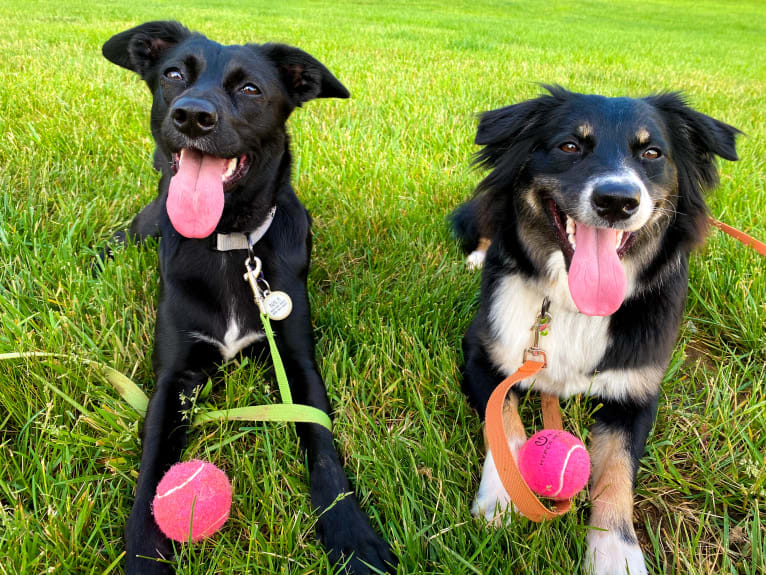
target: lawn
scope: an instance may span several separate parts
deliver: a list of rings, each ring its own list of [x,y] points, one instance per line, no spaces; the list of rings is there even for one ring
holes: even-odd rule
[[[738,163],[721,162],[721,187],[709,198],[713,214],[764,239],[766,215],[766,6],[760,1],[557,2],[464,0],[453,2],[235,2],[231,0],[156,2],[4,0],[0,8],[0,276],[0,352],[39,351],[71,354],[113,366],[149,391],[154,387],[150,363],[158,278],[155,246],[126,248],[97,279],[88,273],[93,254],[156,193],[148,119],[149,93],[136,77],[102,59],[99,46],[111,35],[146,20],[175,18],[223,43],[280,41],[297,45],[323,61],[352,92],[352,100],[310,102],[289,120],[295,155],[294,183],[314,219],[314,257],[309,286],[321,369],[335,410],[335,438],[364,509],[401,559],[400,573],[487,573],[564,574],[579,572],[584,558],[588,505],[583,496],[569,516],[541,526],[521,521],[511,529],[493,530],[472,518],[468,509],[480,475],[483,448],[479,423],[459,389],[460,340],[475,307],[479,275],[466,269],[444,219],[470,193],[483,174],[471,168],[476,113],[532,97],[542,90],[536,82],[557,83],[574,90],[633,97],[668,89],[684,91],[699,110],[741,128]],[[662,392],[657,422],[638,476],[635,522],[652,573],[766,573],[766,334],[766,260],[716,232],[694,257],[685,321]],[[132,503],[140,452],[137,414],[115,394],[97,370],[77,361],[0,361],[0,575],[121,573],[122,529]],[[303,460],[292,425],[226,423],[194,431],[185,458],[207,458],[227,470],[235,485],[233,516],[218,537],[182,550],[179,573],[329,573],[333,571],[316,540]],[[244,361],[221,368],[209,403],[220,408],[276,401],[274,380],[262,364]],[[574,399],[565,405],[568,424],[586,436],[588,417],[583,405]]]

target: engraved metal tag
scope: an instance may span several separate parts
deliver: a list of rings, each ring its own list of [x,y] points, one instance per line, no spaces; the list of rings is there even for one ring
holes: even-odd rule
[[[270,319],[277,320],[282,320],[289,316],[292,310],[292,301],[287,293],[280,291],[272,291],[264,298],[263,303],[266,312]]]

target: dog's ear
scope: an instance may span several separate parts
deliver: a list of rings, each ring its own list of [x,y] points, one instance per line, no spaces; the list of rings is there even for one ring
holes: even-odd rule
[[[670,126],[674,138],[682,138],[686,140],[686,144],[692,148],[698,157],[711,161],[714,154],[731,161],[739,160],[736,150],[736,137],[743,133],[736,128],[697,111],[688,105],[685,99],[680,93],[673,92],[651,96],[645,99],[661,112]]]
[[[513,154],[518,162],[522,162],[530,151],[533,144],[528,137],[535,133],[534,127],[539,123],[545,108],[540,98],[482,113],[481,115],[474,143],[485,147],[475,154],[474,165],[492,168],[497,166],[499,161],[513,150]]]
[[[702,147],[705,147],[720,157],[730,161],[738,161],[739,159],[736,149],[736,137],[743,132],[732,126],[711,117],[689,109],[690,116],[686,122],[691,126],[693,126],[692,130]]]
[[[542,85],[551,95],[545,95],[506,107],[486,112],[480,115],[480,119],[474,144],[481,145],[493,145],[525,137],[538,125],[553,108],[562,103],[572,94],[558,85]]]
[[[342,83],[320,62],[307,53],[297,48],[282,44],[268,43],[258,47],[261,52],[273,63],[279,71],[281,79],[296,106],[300,106],[304,103],[316,98],[347,98],[351,95]]]
[[[138,73],[145,79],[147,74],[157,62],[164,51],[176,45],[191,35],[190,31],[178,22],[172,21],[154,21],[148,22],[118,34],[109,39],[102,47],[102,53],[110,61],[120,66]]]
[[[687,217],[677,219],[674,228],[679,235],[678,240],[691,249],[702,243],[708,229],[708,212],[703,193],[712,189],[719,183],[718,171],[715,159],[716,155],[728,160],[735,161],[739,159],[736,150],[736,137],[742,133],[738,129],[692,109],[681,94],[674,92],[650,96],[644,99],[660,112],[665,121],[672,146],[673,159],[678,171],[678,183],[679,189],[677,211]]]
[[[479,122],[475,139],[475,145],[491,145],[514,139],[522,135],[525,131],[533,126],[539,107],[538,99],[534,99],[502,108],[482,113],[479,118]]]
[[[536,137],[540,126],[544,124],[558,106],[562,105],[572,94],[560,86],[543,86],[551,93],[516,104],[480,114],[475,143],[485,147],[476,154],[474,164],[486,167],[496,167],[501,158],[507,157],[509,153],[514,156],[516,162],[522,162],[535,145]]]
[[[715,159],[716,155],[728,160],[735,161],[739,159],[736,150],[736,137],[743,133],[736,128],[692,109],[680,93],[672,92],[650,96],[645,99],[661,113],[667,125],[676,161],[676,165],[686,171],[689,179],[701,192],[714,188],[718,183],[718,171]]]

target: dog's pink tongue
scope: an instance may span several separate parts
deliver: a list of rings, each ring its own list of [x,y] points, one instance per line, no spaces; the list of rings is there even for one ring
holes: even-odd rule
[[[166,204],[168,215],[173,226],[183,236],[191,238],[203,238],[209,236],[218,224],[224,208],[224,197],[222,177],[225,168],[226,160],[191,150],[185,148],[180,159],[177,173],[171,180]]]
[[[575,233],[576,246],[568,274],[568,282],[571,295],[578,309],[584,314],[594,316],[607,316],[617,311],[625,298],[626,286],[625,272],[616,250],[617,230],[601,228],[591,228],[577,221]]]

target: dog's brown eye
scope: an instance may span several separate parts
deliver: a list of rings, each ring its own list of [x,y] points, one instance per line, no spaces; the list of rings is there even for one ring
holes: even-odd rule
[[[178,81],[183,81],[184,77],[180,70],[177,68],[170,68],[163,73],[165,77],[171,80]]]
[[[559,146],[559,149],[567,153],[574,153],[578,152],[580,148],[579,147],[578,145],[572,142],[565,142]]]
[[[261,90],[257,86],[251,83],[247,83],[240,90],[243,94],[255,96],[253,95],[261,95]]]
[[[649,148],[643,152],[642,157],[645,159],[653,160],[658,158],[662,155],[660,151],[656,148]]]

